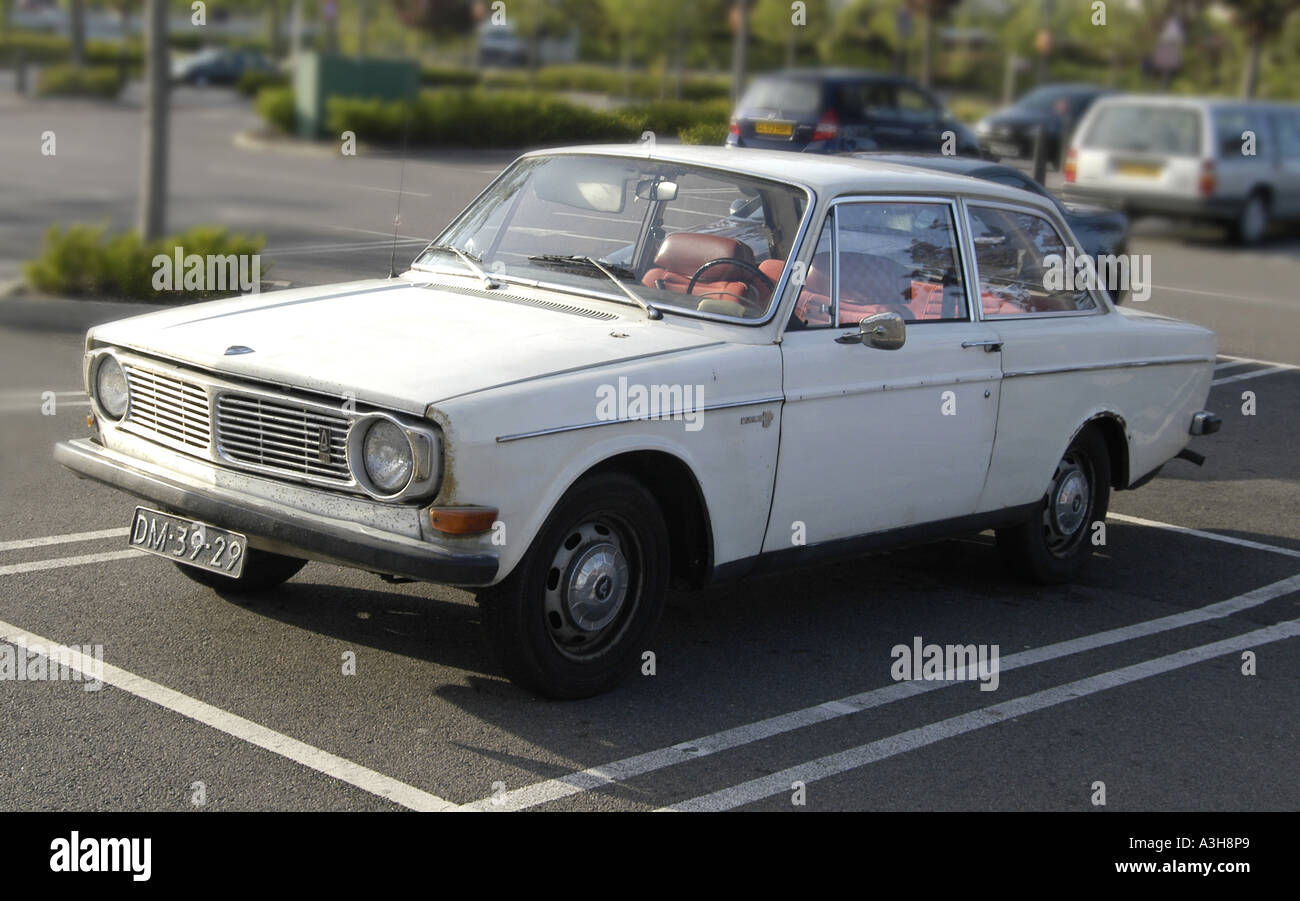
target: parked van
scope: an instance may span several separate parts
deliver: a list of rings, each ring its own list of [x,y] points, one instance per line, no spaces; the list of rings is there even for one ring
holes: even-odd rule
[[[1067,199],[1103,203],[1133,215],[1154,214],[1220,222],[1229,227],[1238,241],[1247,245],[1259,241],[1273,221],[1300,219],[1300,105],[1205,98],[1130,95],[1102,98],[1093,105],[1076,131],[1065,162],[1063,194]]]

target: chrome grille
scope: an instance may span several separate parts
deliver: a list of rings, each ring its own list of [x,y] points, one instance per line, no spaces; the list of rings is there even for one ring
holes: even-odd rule
[[[127,421],[135,427],[167,442],[204,450],[210,446],[210,408],[207,393],[201,386],[175,376],[127,364],[125,368],[130,397]]]
[[[285,401],[272,400],[256,396],[222,392],[217,395],[215,424],[217,453],[234,462],[265,468],[280,474],[318,479],[349,485],[352,480],[346,461],[346,439],[351,419],[344,414],[337,415]]]

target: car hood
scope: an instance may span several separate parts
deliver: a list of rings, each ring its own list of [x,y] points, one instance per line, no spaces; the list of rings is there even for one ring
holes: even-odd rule
[[[646,319],[640,310],[598,312],[598,317],[529,303],[508,288],[499,292],[512,300],[404,281],[374,281],[246,296],[152,313],[95,327],[90,336],[95,343],[122,347],[227,375],[328,394],[405,412],[423,414],[428,405],[452,397],[545,376],[719,343],[714,331]],[[551,304],[579,308],[552,294],[546,298]]]

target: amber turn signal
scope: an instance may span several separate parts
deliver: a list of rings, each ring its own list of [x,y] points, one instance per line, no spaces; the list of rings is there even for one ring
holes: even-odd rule
[[[490,530],[498,518],[498,509],[479,506],[464,506],[462,507],[434,507],[429,510],[430,522],[433,529],[444,534],[463,535],[480,533]]]

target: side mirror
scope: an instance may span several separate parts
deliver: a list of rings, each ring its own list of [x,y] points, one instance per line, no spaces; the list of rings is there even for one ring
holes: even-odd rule
[[[751,199],[742,197],[732,201],[729,206],[729,216],[734,217],[738,216],[749,202]]]
[[[904,346],[906,338],[906,326],[902,316],[894,312],[883,312],[864,318],[860,323],[860,337],[862,345],[883,350],[897,350]]]

